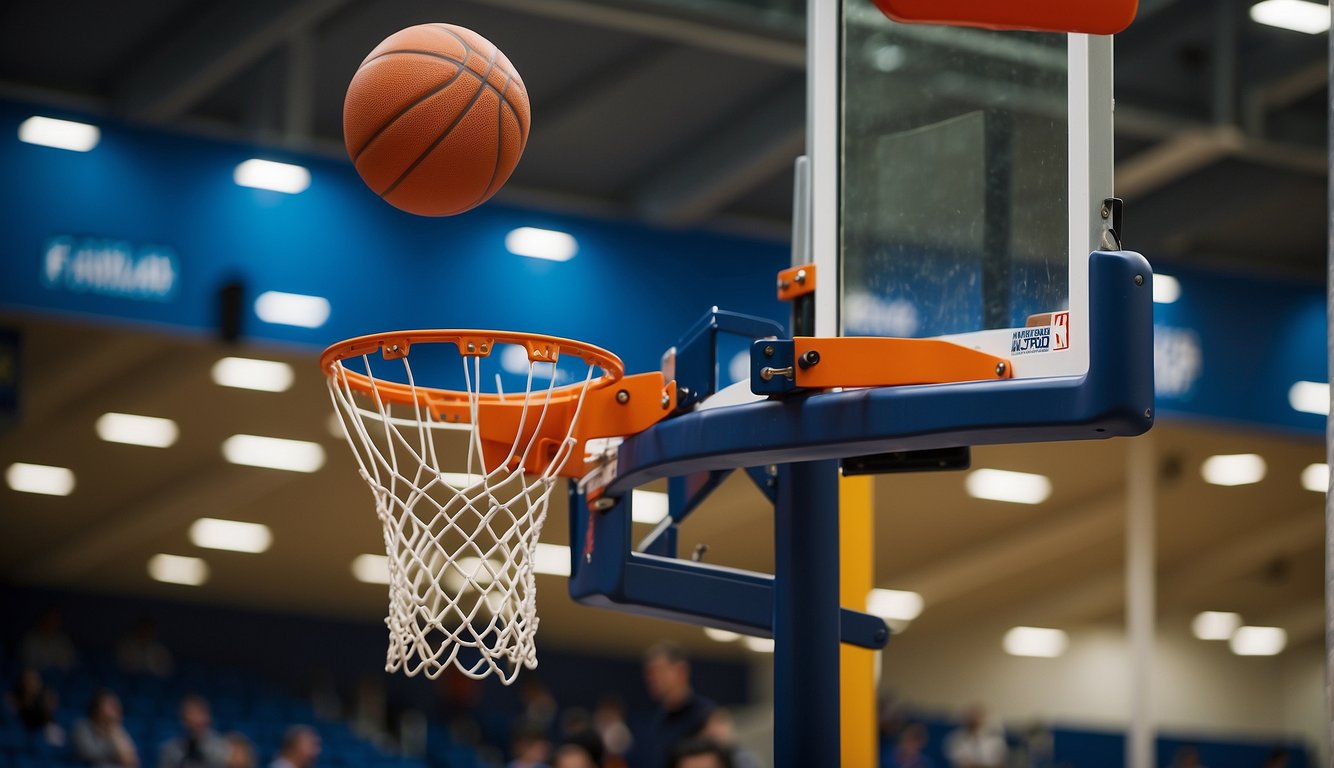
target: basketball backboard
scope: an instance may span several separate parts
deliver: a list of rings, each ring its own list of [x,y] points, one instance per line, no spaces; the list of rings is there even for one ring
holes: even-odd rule
[[[816,334],[942,337],[1013,360],[1015,378],[1083,374],[1088,368],[1089,253],[1116,244],[1105,239],[1114,217],[1104,214],[1104,200],[1112,197],[1112,38],[1056,32],[1006,31],[894,22],[871,0],[838,0],[812,4],[811,99],[808,154],[811,159],[810,222],[812,256],[821,276],[816,303]]]

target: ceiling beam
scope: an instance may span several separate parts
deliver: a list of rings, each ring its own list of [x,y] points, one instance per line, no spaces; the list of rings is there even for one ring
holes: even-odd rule
[[[212,5],[181,33],[169,36],[161,47],[138,58],[139,63],[121,79],[116,89],[116,99],[119,111],[133,118],[148,121],[168,121],[185,113],[215,89],[240,74],[300,31],[312,27],[345,5],[348,0],[241,0]]]
[[[804,149],[806,92],[804,81],[799,80],[785,86],[752,108],[740,110],[740,117],[730,121],[703,144],[684,152],[671,163],[651,174],[652,179],[634,194],[635,207],[646,220],[657,225],[685,226],[698,224],[724,209],[730,203],[763,182],[789,168]]]

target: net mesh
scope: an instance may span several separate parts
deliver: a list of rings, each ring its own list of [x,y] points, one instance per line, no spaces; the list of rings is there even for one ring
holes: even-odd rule
[[[538,367],[552,364],[530,360],[524,392],[498,396],[517,408],[519,426],[503,462],[484,457],[481,423],[488,413],[481,403],[492,394],[482,392],[482,356],[461,356],[466,393],[467,422],[446,421],[432,405],[439,392],[418,386],[408,356],[401,357],[402,379],[412,396],[407,405],[380,396],[385,379],[374,376],[368,354],[357,357],[372,385],[369,397],[355,385],[343,361],[335,362],[327,377],[331,397],[364,480],[372,490],[386,545],[389,589],[387,670],[436,678],[451,666],[475,680],[494,675],[509,685],[522,667],[536,668],[535,636],[537,629],[535,555],[548,504],[560,473],[578,444],[573,435],[596,366],[588,362],[582,383],[557,388],[558,375],[541,376]],[[469,433],[463,473],[443,472],[441,459],[451,450],[443,431],[459,429]],[[568,407],[573,392],[573,416],[556,447],[538,438],[560,410],[552,405],[558,398]]]

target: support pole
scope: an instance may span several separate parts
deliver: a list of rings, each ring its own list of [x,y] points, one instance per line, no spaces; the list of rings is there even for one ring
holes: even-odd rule
[[[1126,623],[1130,656],[1130,724],[1126,768],[1155,768],[1154,746],[1155,737],[1151,707],[1152,658],[1155,628],[1155,538],[1156,454],[1153,434],[1129,442],[1126,503]]]
[[[775,692],[774,719],[775,768],[803,768],[840,765],[840,692],[839,507],[838,462],[829,460],[779,466],[778,495],[775,512],[774,657]]]
[[[867,609],[867,598],[874,585],[874,476],[842,477],[839,484],[840,593],[842,607],[862,612]],[[877,651],[843,643],[840,654],[841,745],[843,764],[851,766],[878,766],[875,663]]]

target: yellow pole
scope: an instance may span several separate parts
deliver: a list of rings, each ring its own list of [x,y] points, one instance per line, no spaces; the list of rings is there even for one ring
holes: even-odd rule
[[[866,600],[874,582],[874,479],[871,475],[840,478],[840,593],[842,607],[862,611],[866,610]],[[842,766],[874,768],[878,763],[878,747],[874,669],[875,651],[844,644],[840,654],[841,728]]]

